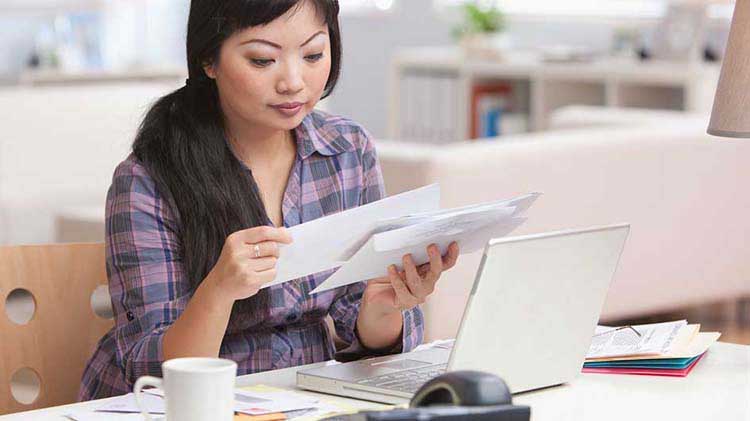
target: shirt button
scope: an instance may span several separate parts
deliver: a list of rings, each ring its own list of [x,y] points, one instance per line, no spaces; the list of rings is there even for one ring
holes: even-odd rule
[[[134,318],[134,314],[130,311],[129,310],[126,314],[126,317],[128,321],[133,321],[135,317]]]

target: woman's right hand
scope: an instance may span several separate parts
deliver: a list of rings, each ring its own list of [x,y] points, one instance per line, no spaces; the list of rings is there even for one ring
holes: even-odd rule
[[[259,226],[231,233],[226,239],[220,257],[208,276],[216,288],[218,293],[232,302],[250,297],[256,294],[263,285],[273,280],[276,275],[276,266],[279,255],[279,244],[288,244],[292,242],[291,236],[285,228],[279,228],[268,226]]]

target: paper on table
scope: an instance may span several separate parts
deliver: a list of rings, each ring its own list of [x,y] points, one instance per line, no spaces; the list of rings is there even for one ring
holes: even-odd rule
[[[129,393],[95,408],[95,411],[102,412],[138,413],[141,413],[140,409],[136,403],[134,393]],[[151,414],[165,414],[165,405],[162,397],[152,393],[144,393],[142,397],[142,402],[147,410]]]
[[[629,329],[619,329],[597,325],[596,331],[586,358],[589,359],[605,357],[614,357],[640,355],[660,355],[668,353],[679,331],[687,324],[686,320],[679,321],[632,326],[641,336]]]
[[[343,264],[374,231],[380,221],[417,213],[439,209],[440,190],[437,184],[427,186],[344,211],[289,228],[293,243],[281,246],[276,269],[277,275],[274,281],[267,283],[264,287],[278,284],[319,272],[335,268]]]
[[[78,410],[70,412],[64,416],[69,419],[75,421],[143,421],[144,419],[141,413],[122,413],[114,414],[110,412],[96,412],[88,410]],[[162,416],[152,415],[153,421],[160,421],[166,419]]]
[[[683,349],[688,346],[693,339],[698,334],[700,326],[699,324],[689,324],[681,327],[677,334],[676,334],[672,343],[672,347],[671,351],[677,351]],[[624,358],[621,356],[614,356],[612,357],[586,358],[586,362],[598,362],[619,361]],[[611,330],[612,328],[604,326],[597,326],[596,333],[606,332],[607,330]],[[638,355],[631,358],[640,359],[650,359],[656,356],[651,355]]]
[[[234,411],[252,415],[262,415],[272,413],[294,411],[313,407],[316,403],[318,399],[296,393],[283,391],[271,392],[259,392],[249,391],[245,389],[235,389],[234,400]],[[145,395],[162,398],[164,395],[164,391],[158,388],[144,389]]]
[[[502,222],[491,224],[477,221],[473,229],[466,227],[464,231],[457,234],[452,232],[448,235],[429,230],[429,226],[437,223],[426,222],[424,227],[414,226],[404,228],[373,236],[349,261],[311,292],[311,294],[325,291],[365,280],[386,276],[388,265],[395,264],[400,269],[403,255],[411,254],[415,264],[420,265],[429,262],[426,248],[433,243],[437,245],[441,254],[445,254],[451,242],[456,241],[461,254],[470,253],[483,248],[490,239],[506,236],[527,220],[521,217],[508,217]],[[418,241],[409,238],[409,246],[380,251],[375,248],[378,236],[385,234],[399,236],[394,231],[404,230],[411,232],[418,229],[429,234]]]
[[[586,359],[587,362],[592,361],[611,361],[615,360],[620,361],[626,361],[642,359],[662,359],[685,358],[692,358],[702,354],[708,350],[710,346],[718,340],[721,335],[721,332],[699,332],[691,342],[683,349],[673,351],[663,355],[649,356],[638,356],[616,357],[606,358]]]
[[[368,402],[366,407],[359,405],[355,408],[350,405],[350,398],[339,397],[332,395],[321,396],[320,400],[315,407],[308,410],[288,412],[286,414],[288,419],[292,419],[296,421],[317,421],[330,416],[348,414],[363,410],[384,410],[393,408],[392,405],[379,404],[372,402]],[[294,393],[297,395],[307,396],[307,392],[293,392],[289,390],[263,385],[256,385],[241,388],[243,390],[255,393],[259,392],[264,393]]]
[[[311,409],[318,406],[318,400],[314,398],[297,393],[286,391],[264,392],[245,390],[235,390],[235,411],[250,415],[262,415],[274,413],[283,413]]]
[[[235,413],[233,421],[284,421],[292,418],[287,416],[288,414],[281,413],[277,413],[264,415],[250,415],[238,413]]]
[[[700,324],[689,324],[682,326],[673,340],[671,348],[668,353],[676,352],[685,349],[693,340],[699,332],[700,328]]]

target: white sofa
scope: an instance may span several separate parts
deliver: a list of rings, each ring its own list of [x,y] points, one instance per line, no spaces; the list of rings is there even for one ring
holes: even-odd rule
[[[400,142],[379,141],[377,145],[389,195],[436,181],[442,186],[442,206],[450,207],[510,197],[527,192],[545,193],[528,212],[529,221],[515,233],[521,234],[623,222],[631,223],[631,233],[602,314],[604,320],[621,319],[672,310],[684,306],[750,295],[750,141],[716,139],[705,134],[706,118],[667,116],[640,126],[619,114],[611,119],[614,125],[587,129],[559,130],[478,142],[464,142],[438,147]],[[438,290],[425,306],[428,339],[451,337],[455,334],[481,255],[475,253],[461,257],[459,264],[440,281]],[[560,126],[574,127],[586,116],[567,110],[556,117]],[[604,121],[611,110],[598,115],[597,121]]]

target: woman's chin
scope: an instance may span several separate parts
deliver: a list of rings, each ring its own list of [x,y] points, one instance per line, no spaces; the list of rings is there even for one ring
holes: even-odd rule
[[[282,130],[291,130],[297,127],[309,113],[308,111],[304,110],[292,117],[278,117],[274,119],[274,126]]]

